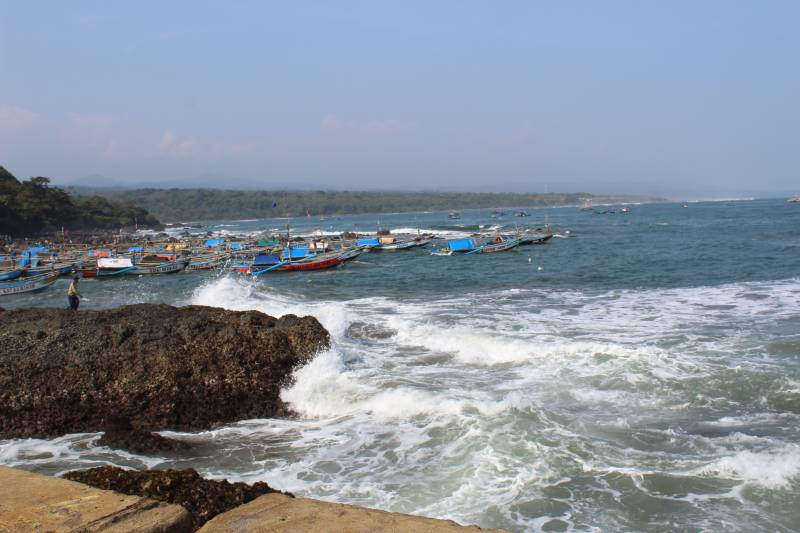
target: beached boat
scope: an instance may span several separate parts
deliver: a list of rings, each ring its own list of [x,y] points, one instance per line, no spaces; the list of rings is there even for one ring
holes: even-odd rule
[[[49,274],[41,274],[36,276],[24,277],[16,280],[0,283],[0,296],[10,295],[36,291],[44,289],[53,284],[59,277],[59,273],[51,273]]]

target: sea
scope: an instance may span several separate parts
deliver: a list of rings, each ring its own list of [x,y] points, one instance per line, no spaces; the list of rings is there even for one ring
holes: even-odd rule
[[[270,274],[254,280],[223,272],[81,282],[86,310],[142,302],[207,305],[279,315],[315,315],[331,333],[332,347],[298,370],[281,397],[298,413],[298,418],[245,420],[198,433],[163,433],[194,444],[179,456],[148,457],[98,446],[99,433],[75,434],[48,440],[0,440],[0,463],[53,475],[76,469],[110,464],[131,468],[194,468],[206,476],[246,482],[262,481],[297,495],[516,531],[668,532],[800,531],[800,206],[781,199],[628,205],[630,212],[593,213],[573,207],[529,209],[530,217],[492,214],[492,210],[463,211],[457,220],[443,212],[231,221],[196,221],[169,231],[211,232],[225,236],[285,232],[299,234],[390,229],[400,233],[433,232],[442,239],[551,225],[556,236],[545,245],[522,247],[506,253],[447,257],[430,255],[431,248],[367,253],[335,270]],[[66,306],[66,279],[56,285],[40,293],[4,297],[2,307]]]

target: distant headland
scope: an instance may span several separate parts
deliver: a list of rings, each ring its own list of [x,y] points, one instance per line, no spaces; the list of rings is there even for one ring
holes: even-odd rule
[[[597,204],[660,202],[669,201],[659,197],[620,195],[612,196],[591,194],[586,192],[562,193],[411,192],[393,191],[344,191],[234,190],[199,188],[172,188],[168,189],[150,188],[133,189],[71,188],[76,195],[101,195],[115,201],[130,203],[142,207],[159,219],[166,222],[229,219],[349,215],[376,213],[393,213],[427,211],[441,211],[492,208],[527,208],[578,205],[590,200]]]

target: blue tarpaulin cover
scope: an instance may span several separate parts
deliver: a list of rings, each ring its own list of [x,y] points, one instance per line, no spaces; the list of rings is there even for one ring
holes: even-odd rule
[[[253,264],[255,266],[267,266],[276,264],[282,261],[280,259],[276,254],[260,254],[255,256]]]
[[[476,248],[474,242],[470,239],[458,239],[456,240],[449,240],[448,243],[449,249],[453,251],[468,251]]]
[[[240,250],[246,248],[246,245],[243,243],[231,243],[230,246],[231,249],[236,250]]]
[[[307,247],[293,247],[284,249],[284,257],[293,259],[302,258],[307,256],[309,252]]]
[[[145,247],[139,246],[128,247],[128,252],[132,253],[139,252],[143,252]]]
[[[361,239],[357,240],[356,244],[360,246],[378,246],[380,243],[378,239],[376,238],[363,238],[365,239]]]
[[[209,239],[205,241],[205,246],[208,247],[215,247],[224,244],[225,240],[223,239]]]
[[[39,253],[40,252],[46,252],[49,250],[48,247],[44,246],[31,246],[33,247],[28,247],[25,252],[25,253],[29,252],[33,255],[35,255]]]

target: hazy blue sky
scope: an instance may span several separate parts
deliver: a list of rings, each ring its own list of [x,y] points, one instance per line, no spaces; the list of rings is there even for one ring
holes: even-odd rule
[[[800,193],[800,1],[579,1],[213,2],[88,2],[0,0],[0,162],[19,176],[47,175],[62,183],[96,173],[126,182],[197,183],[197,177],[220,176],[219,186],[250,182],[262,187],[283,186],[335,188],[450,188],[491,190],[581,190],[713,197]]]

